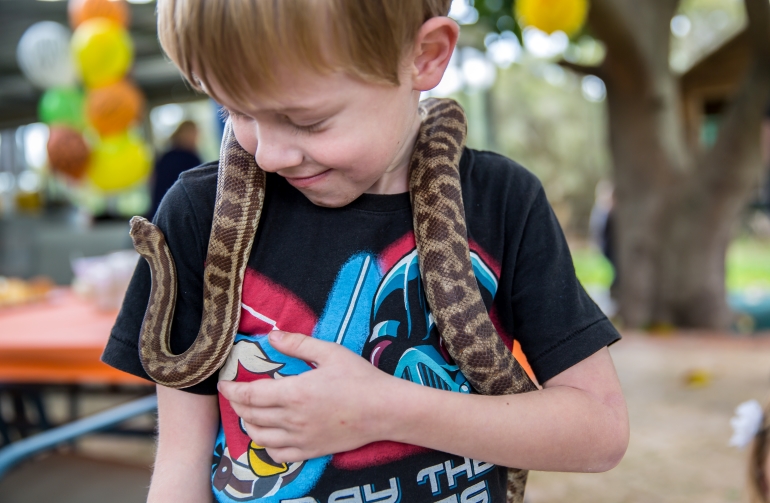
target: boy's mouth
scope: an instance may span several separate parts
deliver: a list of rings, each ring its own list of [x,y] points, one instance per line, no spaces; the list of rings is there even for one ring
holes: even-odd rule
[[[305,188],[319,181],[327,176],[331,172],[331,168],[324,171],[315,175],[304,177],[291,177],[285,176],[285,179],[293,186],[297,188]]]

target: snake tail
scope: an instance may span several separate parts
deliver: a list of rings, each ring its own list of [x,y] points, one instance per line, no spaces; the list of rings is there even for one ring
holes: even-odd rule
[[[203,305],[202,320],[198,335],[190,347],[181,354],[173,354],[169,346],[171,324],[176,296],[176,273],[173,259],[160,230],[142,219],[132,219],[136,228],[132,235],[136,249],[149,263],[152,276],[151,293],[141,330],[139,347],[140,359],[147,374],[160,385],[175,388],[185,388],[200,383],[215,373],[224,363],[231,350],[240,320],[242,285],[263,205],[265,190],[265,173],[256,167],[253,156],[240,147],[232,131],[232,125],[228,120],[221,147],[216,199],[203,276]]]

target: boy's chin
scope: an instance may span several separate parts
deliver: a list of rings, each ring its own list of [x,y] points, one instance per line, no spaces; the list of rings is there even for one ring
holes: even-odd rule
[[[317,206],[329,208],[340,208],[349,204],[360,196],[360,194],[354,194],[350,195],[344,194],[324,194],[322,195],[306,191],[300,190],[310,202]]]

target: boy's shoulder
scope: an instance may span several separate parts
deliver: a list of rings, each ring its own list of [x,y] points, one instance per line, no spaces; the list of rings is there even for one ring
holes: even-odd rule
[[[515,161],[498,153],[466,148],[462,158],[460,167],[463,190],[467,197],[481,197],[502,198],[509,202],[516,202],[530,205],[541,193],[543,189],[540,180],[530,171]]]
[[[212,161],[185,171],[180,174],[179,179],[180,183],[184,186],[186,190],[210,190],[212,186],[216,187],[218,168],[218,161]]]
[[[162,201],[160,212],[186,212],[191,210],[195,213],[205,215],[207,210],[213,210],[216,193],[218,161],[213,161],[185,171],[180,174],[176,182],[169,190]]]

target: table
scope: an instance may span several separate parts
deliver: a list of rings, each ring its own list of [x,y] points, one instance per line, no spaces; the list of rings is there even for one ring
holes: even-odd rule
[[[0,416],[0,446],[11,442],[11,429],[23,438],[36,431],[46,430],[55,425],[50,422],[43,395],[46,388],[65,389],[69,398],[69,420],[78,418],[78,397],[84,385],[132,385],[134,395],[136,385],[147,386],[147,393],[154,389],[148,381],[115,369],[101,362],[100,357],[116,318],[117,311],[106,312],[98,310],[94,304],[79,298],[69,288],[55,291],[49,301],[0,310],[0,395],[6,395],[12,405],[13,417],[9,419]],[[36,412],[29,415],[30,408]]]
[[[53,294],[51,301],[0,310],[0,382],[7,383],[88,384],[94,383],[113,384],[148,384],[145,380],[110,367],[99,360],[118,312],[100,312],[93,304],[79,298],[67,288]]]

